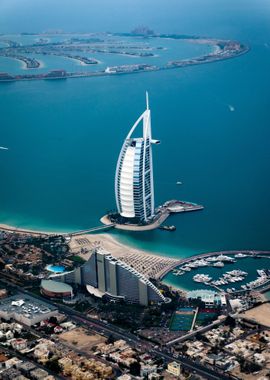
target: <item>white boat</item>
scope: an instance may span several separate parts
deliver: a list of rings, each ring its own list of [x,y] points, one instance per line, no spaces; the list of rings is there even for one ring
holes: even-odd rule
[[[196,262],[196,266],[197,265],[200,267],[204,267],[209,265],[208,262],[207,262],[203,259],[199,260]]]
[[[262,270],[258,269],[257,271],[258,275],[262,277],[266,277],[266,275],[265,270]]]
[[[217,262],[215,262],[215,263],[211,265],[214,267],[220,267],[218,268],[224,267],[224,263],[220,261]]]
[[[221,254],[218,256],[217,255],[217,260],[220,261],[221,261],[232,263],[237,261],[235,260],[231,257]]]
[[[240,252],[237,254],[233,256],[236,258],[243,258],[248,257],[248,255]]]
[[[198,265],[194,262],[193,262],[189,264],[189,267],[193,269],[198,267]]]
[[[177,276],[180,276],[184,274],[186,272],[179,270],[173,273],[173,274]]]
[[[228,274],[231,276],[246,276],[248,273],[244,271],[237,269],[235,270],[234,270],[226,272]]]
[[[212,278],[208,275],[202,274],[195,274],[197,275],[193,276],[193,280],[196,282],[200,282],[207,283],[210,281],[211,281]]]
[[[191,269],[189,266],[183,266],[179,268],[183,271],[184,271],[188,272],[192,270]]]
[[[207,262],[213,262],[217,261],[217,257],[215,256],[211,256],[213,257],[209,257],[205,259]]]

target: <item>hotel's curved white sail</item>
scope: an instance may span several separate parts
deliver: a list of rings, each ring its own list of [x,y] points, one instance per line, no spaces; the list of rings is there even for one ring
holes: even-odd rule
[[[160,142],[157,140],[152,140],[151,131],[151,115],[148,100],[148,95],[146,92],[146,109],[132,127],[125,140],[118,159],[115,178],[115,192],[117,208],[120,215],[126,218],[133,218],[138,222],[146,222],[154,216],[154,193],[153,178],[152,151],[151,144]],[[142,123],[142,137],[133,137],[134,131]]]

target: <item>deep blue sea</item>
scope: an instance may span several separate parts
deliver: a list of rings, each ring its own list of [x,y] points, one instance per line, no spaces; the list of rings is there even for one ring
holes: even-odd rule
[[[270,7],[268,1],[234,0],[206,1],[194,0],[175,7],[166,6],[167,17],[164,13],[165,5],[156,8],[154,15],[149,12],[143,21],[158,31],[170,33],[184,33],[239,40],[251,47],[250,53],[231,60],[180,69],[136,75],[74,79],[62,81],[31,81],[0,84],[0,145],[9,147],[8,151],[0,150],[0,222],[25,227],[60,231],[80,229],[98,225],[100,217],[115,206],[114,195],[114,171],[120,148],[128,131],[145,106],[145,91],[149,90],[153,137],[161,140],[161,145],[154,148],[154,169],[156,204],[175,198],[203,204],[206,208],[201,212],[173,216],[168,222],[178,227],[174,233],[158,230],[145,233],[112,233],[123,242],[164,255],[180,257],[207,251],[231,249],[270,249],[269,200],[270,138]],[[104,16],[98,30],[128,31],[141,20],[142,16],[136,7],[133,19],[115,22]],[[26,30],[26,25],[13,22],[11,32]],[[45,14],[44,28],[49,26],[50,14]],[[87,30],[86,22],[80,28],[78,20],[78,28]],[[183,186],[177,186],[175,181],[183,181]],[[7,22],[2,32],[8,32]],[[62,27],[68,26],[62,20]],[[90,31],[96,26],[94,21]]]

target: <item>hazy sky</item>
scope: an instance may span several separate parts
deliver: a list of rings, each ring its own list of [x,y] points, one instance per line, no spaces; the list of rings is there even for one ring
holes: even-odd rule
[[[63,29],[67,31],[128,31],[135,26],[143,24],[161,32],[207,33],[212,25],[216,31],[220,30],[221,34],[226,30],[241,28],[234,16],[236,10],[243,9],[243,19],[260,15],[265,21],[270,22],[270,0],[264,0],[0,0],[0,32],[42,31],[49,29]],[[269,12],[265,12],[267,3]]]

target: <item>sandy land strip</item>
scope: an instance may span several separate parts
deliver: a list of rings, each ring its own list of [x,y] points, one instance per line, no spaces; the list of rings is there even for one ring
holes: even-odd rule
[[[265,303],[263,304],[258,306],[244,312],[239,315],[241,317],[254,321],[259,324],[270,327],[270,303]]]
[[[38,69],[40,69],[46,67],[45,63],[43,63],[45,62],[39,59],[36,60],[39,62],[39,66]]]
[[[0,224],[0,231],[8,232],[12,232],[22,234],[29,234],[34,236],[47,235],[58,235],[65,234],[65,232],[52,232],[39,230],[35,230],[13,226],[6,224]]]
[[[91,351],[92,347],[102,343],[104,344],[106,342],[106,338],[98,334],[93,333],[91,336],[87,330],[80,327],[69,331],[65,332],[59,335],[59,339],[64,341],[70,346],[74,347],[74,346],[78,349],[86,352]]]
[[[39,59],[36,59],[36,60],[39,64],[39,66],[34,68],[29,68],[27,67],[27,63],[21,60],[22,59],[13,58],[16,60],[20,62],[21,64],[21,69],[26,70],[36,70],[46,67],[43,61]]]
[[[112,236],[108,234],[89,234],[85,235],[73,236],[70,242],[70,247],[72,251],[86,260],[91,256],[92,250],[98,247],[102,248],[129,265],[139,272],[144,274],[147,278],[155,278],[157,279],[162,277],[171,270],[180,264],[181,260],[175,259],[154,254],[150,252],[131,247],[128,246],[120,242]]]

